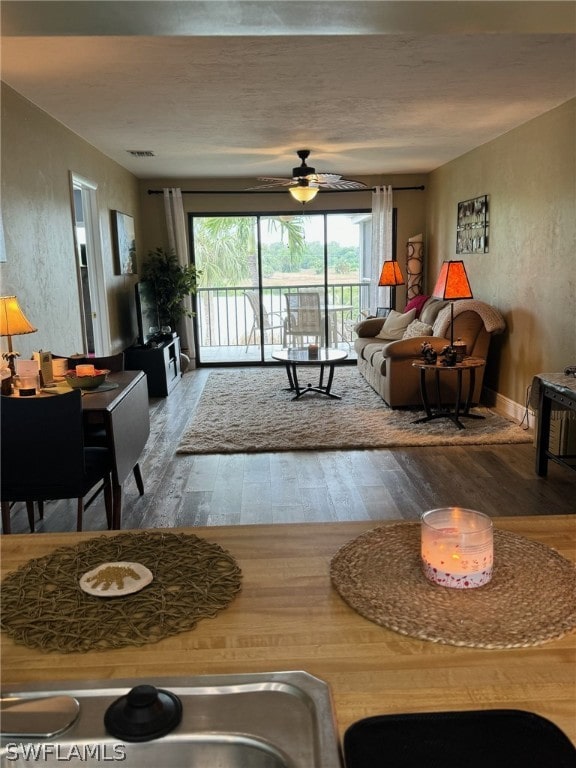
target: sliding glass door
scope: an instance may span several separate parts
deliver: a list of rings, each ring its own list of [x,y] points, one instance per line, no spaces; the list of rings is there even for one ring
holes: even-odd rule
[[[352,354],[353,326],[361,311],[367,306],[368,294],[364,289],[370,278],[363,265],[369,264],[370,212],[342,212],[337,213],[289,214],[237,216],[191,216],[190,225],[193,260],[201,273],[196,301],[197,354],[199,364],[258,364],[271,361],[274,352],[286,346],[306,343],[308,338],[290,333],[289,295],[304,292],[318,295],[321,313],[321,343],[342,348]]]

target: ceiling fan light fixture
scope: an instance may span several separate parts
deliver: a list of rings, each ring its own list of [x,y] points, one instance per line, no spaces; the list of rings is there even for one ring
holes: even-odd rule
[[[318,186],[310,185],[307,180],[301,180],[297,185],[289,188],[289,191],[292,197],[297,201],[304,204],[313,200],[319,191]]]

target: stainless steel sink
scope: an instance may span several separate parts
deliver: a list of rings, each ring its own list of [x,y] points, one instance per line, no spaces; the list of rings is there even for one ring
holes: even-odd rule
[[[2,694],[8,708],[19,707],[22,711],[18,717],[3,717],[1,727],[3,731],[0,740],[0,767],[5,768],[29,765],[113,766],[115,762],[127,768],[277,768],[341,768],[342,763],[329,689],[327,684],[303,671],[271,673],[69,683],[51,683],[4,688]],[[104,725],[104,714],[114,702],[143,682],[173,693],[182,703],[182,720],[170,733],[155,740],[136,743],[128,742],[110,735]],[[33,719],[25,710],[37,708],[35,701],[53,697],[70,697],[79,703],[78,713],[64,717],[65,729],[56,735],[50,729],[42,730],[42,712]],[[45,703],[37,709],[50,709],[50,703]]]

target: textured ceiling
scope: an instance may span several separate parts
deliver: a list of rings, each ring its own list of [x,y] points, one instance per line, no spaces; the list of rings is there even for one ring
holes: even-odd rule
[[[575,4],[526,2],[365,2],[262,0],[227,2],[13,2],[5,0],[2,4],[2,78],[7,84],[139,177],[256,177],[262,175],[290,175],[299,147],[312,149],[310,162],[317,170],[352,175],[426,172],[576,96]],[[152,150],[156,157],[135,159],[126,151]],[[541,5],[549,12],[535,13]]]

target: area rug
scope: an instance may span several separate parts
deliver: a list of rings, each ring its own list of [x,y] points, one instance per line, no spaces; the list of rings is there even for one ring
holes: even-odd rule
[[[342,400],[334,400],[317,393],[307,393],[296,401],[292,401],[293,393],[287,390],[287,376],[284,368],[262,369],[241,369],[211,372],[199,402],[182,436],[177,452],[191,454],[263,452],[279,451],[364,449],[423,446],[525,443],[532,439],[523,429],[486,408],[473,409],[487,418],[480,420],[464,420],[466,429],[460,430],[448,419],[440,419],[424,424],[413,424],[414,420],[425,415],[423,411],[390,409],[359,374],[355,367],[336,367],[332,391],[342,396]],[[317,368],[311,368],[301,376],[302,381],[317,382]]]

